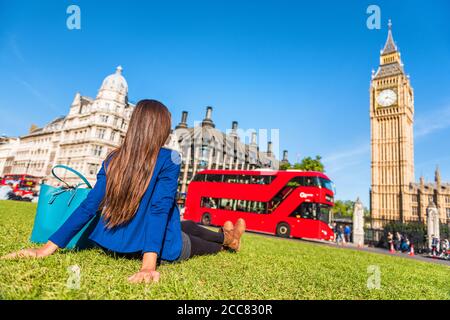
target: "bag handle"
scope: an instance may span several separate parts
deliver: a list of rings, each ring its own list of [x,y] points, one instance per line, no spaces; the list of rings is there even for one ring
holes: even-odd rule
[[[52,168],[52,175],[58,180],[63,183],[68,187],[70,188],[70,186],[66,182],[56,175],[55,171],[54,170],[58,168],[61,168],[71,172],[78,176],[87,186],[88,188],[92,189],[92,187],[91,185],[85,177],[79,172],[72,168],[65,165],[64,165],[61,164],[57,165]],[[78,184],[77,187],[79,186]]]

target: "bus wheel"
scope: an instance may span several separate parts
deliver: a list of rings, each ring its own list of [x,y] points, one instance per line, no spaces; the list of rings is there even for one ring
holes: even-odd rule
[[[209,213],[204,213],[202,217],[201,222],[203,225],[208,226],[211,224],[211,217]]]
[[[286,223],[282,222],[277,225],[276,231],[276,235],[280,237],[283,237],[288,238],[290,235],[290,226]]]

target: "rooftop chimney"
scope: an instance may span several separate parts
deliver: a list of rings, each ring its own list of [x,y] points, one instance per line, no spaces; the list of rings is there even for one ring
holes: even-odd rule
[[[205,119],[203,119],[202,124],[203,128],[205,126],[209,126],[214,128],[215,126],[212,120],[212,107],[210,106],[208,106],[206,110],[206,112]]]
[[[232,129],[229,135],[235,137],[239,136],[237,134],[238,123],[237,121],[233,121],[232,124]]]
[[[180,122],[176,127],[175,129],[183,128],[187,128],[187,120],[188,112],[186,111],[182,111],[181,121]]]
[[[442,185],[441,184],[441,177],[440,170],[439,166],[436,167],[435,176],[435,181],[438,186]]]
[[[288,159],[288,150],[284,150],[283,153],[283,157],[282,161],[286,161],[287,163]]]

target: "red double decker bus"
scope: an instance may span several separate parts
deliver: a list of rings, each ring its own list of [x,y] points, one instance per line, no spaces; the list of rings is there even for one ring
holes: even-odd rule
[[[25,174],[8,174],[4,176],[4,177],[0,179],[0,185],[6,185],[12,182],[13,186],[13,192],[17,195],[24,197],[31,197],[36,194],[35,189],[38,182],[38,178],[34,176]]]
[[[329,225],[330,211],[333,205],[334,197],[334,189],[333,184],[327,176],[319,172],[295,171],[270,171],[260,170],[256,171],[232,170],[205,170],[198,173],[189,184],[184,218],[207,225],[222,226],[227,219],[233,222],[242,217],[246,222],[248,230],[273,234],[283,237],[308,238],[315,239],[330,240],[334,238],[334,234]]]

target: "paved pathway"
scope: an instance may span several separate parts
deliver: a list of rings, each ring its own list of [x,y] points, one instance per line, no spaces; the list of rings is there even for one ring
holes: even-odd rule
[[[450,260],[434,259],[427,256],[417,254],[413,256],[409,256],[408,254],[400,253],[391,253],[385,249],[373,247],[367,247],[367,246],[360,248],[352,244],[348,244],[343,246],[339,246],[334,242],[329,242],[312,239],[298,239],[290,238],[285,240],[313,243],[326,246],[343,249],[362,251],[392,256],[402,258],[409,259],[438,264],[445,265],[450,267]],[[274,235],[264,234],[248,231],[250,233],[264,236],[274,238]]]
[[[352,244],[341,246],[336,245],[334,242],[326,242],[308,239],[293,239],[291,240],[298,241],[311,242],[332,247],[352,250],[369,252],[374,253],[392,256],[402,258],[422,261],[425,262],[440,264],[450,266],[450,260],[445,260],[432,258],[426,255],[415,254],[414,256],[410,256],[406,253],[401,253],[397,252],[395,253],[391,253],[387,250],[382,248],[370,247],[365,246],[360,248]]]

